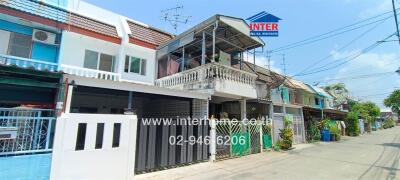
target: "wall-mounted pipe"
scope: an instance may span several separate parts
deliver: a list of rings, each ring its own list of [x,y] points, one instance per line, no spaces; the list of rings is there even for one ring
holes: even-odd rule
[[[213,51],[212,60],[210,61],[214,62],[215,60],[215,42],[216,36],[215,38],[216,34],[216,31],[218,27],[218,19],[215,23],[213,30]]]

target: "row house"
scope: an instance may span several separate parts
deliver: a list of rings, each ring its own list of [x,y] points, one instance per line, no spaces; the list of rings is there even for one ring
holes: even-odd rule
[[[271,71],[272,76],[271,93],[271,98],[273,106],[273,113],[272,117],[273,121],[273,138],[275,143],[279,138],[280,129],[284,128],[284,119],[292,121],[292,126],[294,134],[294,144],[305,143],[305,137],[304,120],[302,106],[301,102],[303,102],[302,97],[302,91],[298,91],[300,87],[296,81],[288,77],[279,74]]]

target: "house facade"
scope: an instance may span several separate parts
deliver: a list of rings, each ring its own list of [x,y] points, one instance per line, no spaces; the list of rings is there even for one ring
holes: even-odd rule
[[[177,36],[79,0],[54,1],[19,0],[15,1],[0,1],[0,119],[0,170],[0,175],[7,178],[48,179],[129,179],[138,174],[206,161],[219,160],[257,153],[271,147],[270,143],[279,140],[279,129],[283,128],[284,119],[291,120],[296,144],[305,143],[306,137],[304,108],[313,108],[322,113],[323,109],[330,109],[331,97],[300,82],[255,65],[255,52],[263,49],[265,42],[259,38],[249,36],[249,26],[243,19],[222,15],[213,16]],[[2,166],[11,163],[26,168],[38,168],[22,174]],[[244,144],[219,144],[216,139],[229,139],[244,138]],[[253,125],[247,121],[258,122]],[[196,119],[203,123],[194,123]],[[197,143],[190,143],[194,138]]]

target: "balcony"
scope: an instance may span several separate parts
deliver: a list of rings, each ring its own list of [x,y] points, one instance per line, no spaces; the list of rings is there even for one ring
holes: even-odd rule
[[[253,98],[257,98],[255,85],[255,81],[258,75],[227,66],[214,62],[204,65],[172,75],[161,78],[155,81],[155,85],[161,87],[176,89],[198,91],[207,92],[212,94],[229,95],[247,97]]]
[[[16,66],[22,68],[39,70],[40,71],[45,71],[56,72],[58,67],[58,65],[57,63],[53,63],[36,60],[18,57],[6,55],[1,55],[0,53],[0,64],[10,66]]]
[[[120,81],[121,77],[121,74],[112,72],[97,70],[85,68],[74,66],[62,64],[60,67],[60,71],[64,72],[65,73],[77,76],[85,77],[90,78],[94,78],[99,79],[116,81]]]

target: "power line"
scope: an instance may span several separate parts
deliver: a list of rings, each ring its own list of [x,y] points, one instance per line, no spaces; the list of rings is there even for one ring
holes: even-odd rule
[[[319,82],[323,82],[336,81],[340,80],[357,79],[361,79],[375,77],[381,76],[389,74],[393,74],[394,72],[395,71],[391,71],[389,72],[375,73],[371,74],[367,74],[355,76],[343,77],[342,78],[328,79],[319,81]]]
[[[369,29],[368,29],[364,32],[355,38],[350,41],[345,45],[337,50],[337,52],[339,52],[348,47],[355,42],[360,39],[365,35],[373,30],[378,27],[386,21],[382,21],[382,22],[376,25]],[[319,64],[325,60],[326,60],[333,56],[333,54],[329,54],[329,55],[323,58],[318,60],[309,66],[304,69],[300,72],[294,75],[295,76],[296,76],[303,73],[304,72]]]
[[[302,44],[307,44],[307,42],[313,40],[312,42],[308,42],[309,43],[315,42],[316,37],[317,38],[331,34],[335,32],[361,24],[385,15],[390,13],[393,11],[390,11],[383,13],[360,21],[359,21],[355,23],[338,28],[322,34],[310,37],[300,41],[286,45],[279,47],[273,50],[272,51],[272,52],[276,52],[284,50],[289,48],[293,48],[298,46],[298,44],[304,43]],[[391,17],[392,16],[386,16],[385,18],[375,21],[371,23],[365,24],[352,29],[353,30],[358,29],[365,26],[379,22]],[[343,32],[335,34],[338,35],[343,33],[345,32]],[[322,39],[325,39],[330,37],[326,37]],[[344,31],[347,32],[351,30],[349,30]]]
[[[351,61],[368,52],[380,45],[383,42],[375,42],[375,43],[371,45],[364,49],[356,55],[354,57],[350,58],[353,55],[346,56],[348,57],[342,58],[344,59],[351,58],[341,63],[335,65],[331,67],[328,67],[325,65],[315,69],[316,70],[308,73],[304,73],[300,75],[296,75],[299,76],[303,76],[317,73],[325,71],[336,68],[346,63]],[[384,41],[390,38],[396,34],[394,33],[393,33],[382,40]],[[321,69],[325,67],[327,67],[328,68],[323,69]],[[319,69],[321,70],[318,70]]]

